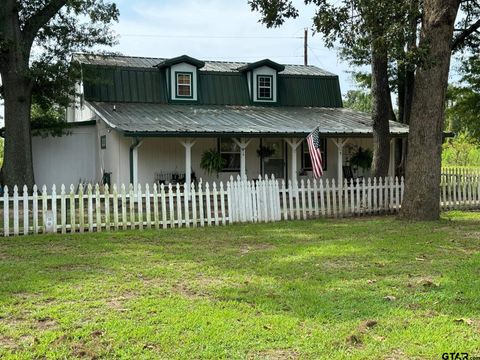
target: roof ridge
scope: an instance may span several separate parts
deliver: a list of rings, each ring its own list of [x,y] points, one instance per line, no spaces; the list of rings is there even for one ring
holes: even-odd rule
[[[103,54],[91,53],[77,52],[72,55],[96,56],[103,57],[109,57],[113,58],[114,57],[142,59],[159,60],[166,60],[171,58],[165,57],[141,56],[130,55],[118,54]],[[236,64],[251,64],[255,62],[243,61],[234,61],[220,60],[198,59],[205,62],[212,63]],[[324,69],[319,67],[315,65],[294,64],[286,63],[278,63],[285,66],[306,67],[315,67],[319,69],[324,70]]]

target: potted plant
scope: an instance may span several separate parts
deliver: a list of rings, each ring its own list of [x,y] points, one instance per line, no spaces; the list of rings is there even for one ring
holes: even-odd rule
[[[218,178],[218,174],[226,165],[226,161],[216,149],[210,149],[205,151],[202,155],[200,166],[205,171],[210,175],[215,173]]]
[[[368,149],[363,149],[362,147],[358,147],[358,149],[354,152],[350,158],[350,163],[352,167],[359,168],[363,169],[364,171],[370,169],[373,158],[372,150]]]
[[[275,155],[275,149],[271,147],[267,146],[260,146],[257,150],[257,155],[261,158],[263,159],[267,159]]]

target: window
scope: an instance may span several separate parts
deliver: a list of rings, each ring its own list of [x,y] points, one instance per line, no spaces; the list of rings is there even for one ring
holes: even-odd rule
[[[106,149],[106,135],[102,135],[100,138],[101,149]]]
[[[258,75],[257,78],[257,99],[260,100],[273,100],[272,91],[273,76],[265,75]]]
[[[240,149],[238,145],[231,139],[226,138],[222,138],[218,140],[219,151],[222,157],[222,158],[226,160],[226,164],[223,171],[230,172],[236,172],[240,171]]]
[[[302,169],[305,170],[312,170],[312,165],[310,156],[307,142],[303,140],[302,147]],[[323,166],[323,171],[327,170],[327,152],[326,139],[324,138],[320,138],[320,147],[322,156]]]
[[[176,75],[176,97],[185,98],[191,98],[193,97],[192,90],[192,73],[177,72]]]

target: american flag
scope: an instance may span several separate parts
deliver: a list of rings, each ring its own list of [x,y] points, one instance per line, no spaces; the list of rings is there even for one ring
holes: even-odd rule
[[[321,151],[320,146],[320,140],[318,128],[317,127],[314,131],[307,136],[307,142],[313,170],[314,176],[317,179],[323,176],[323,164]]]

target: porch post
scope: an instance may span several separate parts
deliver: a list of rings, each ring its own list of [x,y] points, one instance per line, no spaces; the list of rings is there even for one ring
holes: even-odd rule
[[[239,146],[240,150],[240,175],[242,180],[247,178],[246,169],[246,149],[249,144],[251,141],[251,139],[241,138],[239,139],[233,138],[233,141]]]
[[[293,139],[295,138],[287,139],[286,137],[285,141],[289,144],[291,151],[291,177],[292,185],[296,190],[298,181],[297,176],[297,150],[303,141],[303,139]]]
[[[348,142],[348,138],[343,139],[337,138],[338,139],[333,139],[333,141],[337,148],[337,184],[340,184],[339,185],[343,184],[343,149],[344,145]]]
[[[197,142],[192,139],[187,139],[184,141],[180,141],[180,143],[184,146],[185,150],[185,183],[184,185],[185,191],[188,195],[190,191],[191,181],[191,150],[194,145]]]
[[[395,177],[395,153],[396,145],[395,147],[396,142],[394,137],[390,141],[390,151],[389,168],[388,173],[389,177]]]

